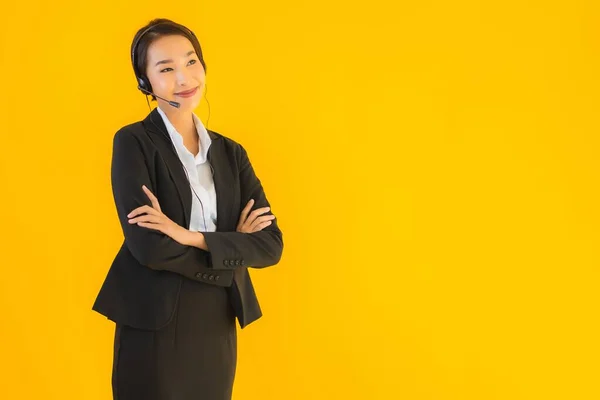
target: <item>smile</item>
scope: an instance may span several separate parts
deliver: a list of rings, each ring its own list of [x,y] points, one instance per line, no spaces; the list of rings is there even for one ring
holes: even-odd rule
[[[199,87],[197,87],[193,89],[188,91],[183,92],[175,93],[176,96],[183,97],[190,97],[194,95],[197,92],[198,88]]]

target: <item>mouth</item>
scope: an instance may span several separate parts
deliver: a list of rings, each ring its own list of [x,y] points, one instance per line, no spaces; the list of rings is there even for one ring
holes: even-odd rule
[[[187,91],[175,93],[176,96],[183,97],[190,97],[194,95],[197,92],[198,88],[198,87],[195,88]]]

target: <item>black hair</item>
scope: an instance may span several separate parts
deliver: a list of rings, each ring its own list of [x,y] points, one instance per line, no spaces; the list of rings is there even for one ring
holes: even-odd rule
[[[135,64],[133,67],[136,78],[143,75],[149,86],[149,90],[153,91],[149,80],[146,76],[147,60],[147,54],[149,46],[157,39],[164,36],[175,35],[185,36],[192,44],[197,56],[205,71],[207,67],[203,57],[201,46],[195,34],[188,28],[171,20],[163,18],[152,19],[147,25],[140,28],[134,36],[131,46],[130,55],[135,51]],[[155,96],[152,96],[152,100],[156,100]]]

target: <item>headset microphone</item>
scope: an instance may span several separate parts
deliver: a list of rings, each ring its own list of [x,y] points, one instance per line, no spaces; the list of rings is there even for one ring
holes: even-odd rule
[[[167,102],[172,106],[176,108],[178,108],[180,107],[180,103],[174,101],[170,101],[157,95],[152,92],[146,90],[139,86],[138,85],[138,89],[143,92],[147,94],[152,95],[158,98]]]

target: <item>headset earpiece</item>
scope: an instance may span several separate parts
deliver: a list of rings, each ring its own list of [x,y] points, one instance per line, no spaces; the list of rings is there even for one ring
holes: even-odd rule
[[[137,77],[138,85],[138,89],[142,89],[146,91],[150,92],[152,91],[151,88],[149,84],[146,80],[144,76],[139,76]]]

